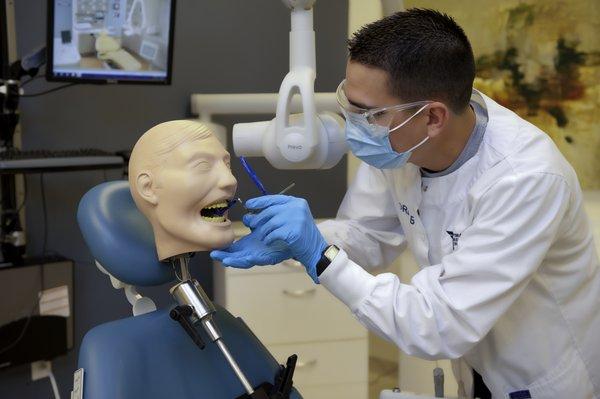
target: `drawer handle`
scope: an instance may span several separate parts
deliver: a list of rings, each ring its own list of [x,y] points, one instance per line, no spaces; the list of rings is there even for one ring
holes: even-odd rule
[[[313,359],[305,362],[297,362],[296,364],[296,368],[298,369],[310,367],[315,366],[317,363],[317,359]]]
[[[283,290],[283,294],[288,296],[297,298],[310,296],[316,292],[316,288],[309,288],[311,289],[301,290],[289,290],[285,289]]]

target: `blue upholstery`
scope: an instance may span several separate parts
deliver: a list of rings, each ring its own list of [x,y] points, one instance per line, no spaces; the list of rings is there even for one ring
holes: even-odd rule
[[[128,182],[120,180],[103,183],[93,188],[84,195],[79,204],[77,216],[78,222],[84,238],[94,258],[111,274],[119,280],[127,284],[138,286],[151,286],[158,285],[174,280],[174,274],[170,265],[160,262],[156,252],[152,227],[145,217],[139,212],[130,194]]]
[[[84,399],[162,399],[167,398],[188,399],[233,399],[245,393],[243,388],[216,345],[208,342],[204,350],[200,350],[177,323],[170,319],[167,311],[159,310],[148,314],[115,321],[98,326],[87,333],[82,343],[79,358],[79,367],[84,367]],[[218,307],[214,318],[222,331],[224,341],[253,386],[266,381],[272,382],[279,366],[267,350],[239,318],[235,318],[223,308]],[[295,390],[290,398],[299,399],[300,395]]]
[[[242,386],[215,344],[208,341],[204,350],[200,350],[177,322],[171,320],[167,310],[158,310],[146,314],[105,323],[94,328],[85,335],[79,351],[79,367],[84,369],[84,399],[162,399],[166,398],[189,399],[233,399],[245,393]],[[93,255],[108,272],[123,282],[134,285],[157,285],[173,280],[171,267],[160,263],[157,258],[151,226],[134,205],[127,181],[114,181],[94,187],[80,201],[77,217],[83,236]],[[240,318],[235,318],[225,309],[218,307],[214,318],[222,333],[224,341],[251,383],[256,386],[264,382],[273,383],[279,365],[276,361]],[[302,399],[295,390],[290,398]],[[199,329],[204,339],[208,340],[203,330]]]

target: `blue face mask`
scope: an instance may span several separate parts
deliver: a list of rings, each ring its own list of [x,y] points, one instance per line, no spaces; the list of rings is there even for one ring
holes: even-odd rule
[[[354,123],[348,117],[346,121],[346,139],[353,154],[366,163],[379,169],[390,169],[399,168],[405,165],[408,161],[413,151],[425,143],[430,138],[428,136],[407,151],[399,153],[393,150],[389,138],[390,133],[403,126],[423,110],[425,105],[413,115],[402,123],[391,130],[388,127],[370,124]]]

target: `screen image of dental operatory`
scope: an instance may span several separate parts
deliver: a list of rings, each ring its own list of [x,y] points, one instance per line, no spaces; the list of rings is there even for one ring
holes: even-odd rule
[[[159,82],[167,79],[170,47],[172,43],[171,30],[172,21],[171,0],[64,0],[53,2],[54,19],[49,22],[53,32],[52,57],[52,74],[57,78],[152,80]]]
[[[99,0],[0,0],[0,399],[600,399],[600,8],[597,0]]]

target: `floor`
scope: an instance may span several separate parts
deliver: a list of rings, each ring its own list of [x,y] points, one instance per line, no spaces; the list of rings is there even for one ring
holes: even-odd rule
[[[398,386],[399,367],[398,363],[399,357],[399,351],[395,344],[383,339],[370,332],[369,337],[369,399],[378,399],[382,390],[391,389]]]
[[[371,356],[369,359],[369,399],[379,399],[380,392],[385,389],[392,389],[398,385],[398,363],[388,360]]]

